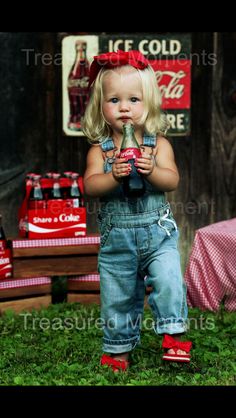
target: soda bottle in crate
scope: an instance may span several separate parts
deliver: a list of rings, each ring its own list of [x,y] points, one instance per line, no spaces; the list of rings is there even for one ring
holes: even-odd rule
[[[30,184],[26,182],[26,195],[20,209],[19,214],[20,221],[19,224],[20,236],[32,239],[39,238],[58,238],[84,236],[86,235],[86,210],[83,203],[83,182],[82,178],[78,173],[66,172],[62,175],[59,173],[48,172],[44,176],[34,173],[29,177]],[[20,227],[27,218],[27,229]]]
[[[60,186],[60,180],[59,182],[61,175],[58,173],[53,173],[52,176],[53,180],[52,197],[54,199],[62,199],[62,196]]]
[[[20,237],[25,238],[28,236],[28,205],[29,199],[33,184],[33,179],[36,174],[34,173],[28,173],[26,176],[25,188],[25,192],[23,201],[19,209],[18,213],[19,229],[19,233]]]
[[[79,173],[72,173],[71,176],[72,181],[71,186],[71,197],[73,200],[73,207],[80,207],[81,205],[81,193],[79,187],[78,181],[79,175]]]
[[[43,193],[41,186],[41,175],[35,174],[32,179],[33,181],[32,186],[29,197],[28,207],[29,209],[33,209],[36,211],[39,209],[45,209],[46,207],[46,203],[44,198]]]
[[[0,215],[0,279],[4,279],[12,276],[12,255],[10,245],[6,238],[2,225],[2,215]]]

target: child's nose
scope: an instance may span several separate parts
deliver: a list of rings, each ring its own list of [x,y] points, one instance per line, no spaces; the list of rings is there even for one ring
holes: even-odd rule
[[[129,110],[129,105],[127,101],[121,101],[120,104],[120,111],[124,111],[122,112]]]

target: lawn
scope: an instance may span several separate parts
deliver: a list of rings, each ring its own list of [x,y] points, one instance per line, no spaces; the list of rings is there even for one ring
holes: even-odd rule
[[[236,384],[236,364],[235,360],[236,344],[236,313],[226,313],[222,305],[219,313],[205,312],[195,309],[189,309],[189,325],[188,338],[193,341],[192,360],[190,364],[164,363],[161,359],[162,352],[161,347],[162,338],[155,335],[152,329],[152,317],[149,309],[145,310],[142,332],[141,345],[134,350],[131,357],[132,364],[128,372],[115,374],[108,368],[99,366],[101,351],[101,323],[99,319],[99,307],[94,305],[86,306],[75,304],[58,303],[40,311],[17,314],[9,311],[0,318],[0,385],[5,386],[27,385],[38,386],[134,386],[138,385],[153,386],[164,386],[168,385],[185,386],[231,386]]]

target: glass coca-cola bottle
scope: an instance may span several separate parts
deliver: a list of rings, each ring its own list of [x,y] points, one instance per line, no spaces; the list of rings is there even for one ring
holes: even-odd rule
[[[33,177],[33,182],[31,192],[30,192],[28,205],[29,209],[36,209],[34,210],[45,208],[46,203],[43,197],[43,195],[40,181],[41,179],[41,175],[35,174]]]
[[[52,197],[54,199],[62,199],[61,191],[60,188],[60,184],[59,180],[61,176],[60,173],[52,173],[53,182]]]
[[[85,41],[78,40],[75,44],[76,56],[75,60],[68,77],[68,92],[70,112],[69,116],[68,127],[70,130],[77,131],[81,129],[81,121],[85,111],[89,96],[89,90],[88,86],[89,78],[89,63],[86,56],[87,44]]]
[[[80,200],[81,195],[78,183],[79,173],[71,173],[72,184],[71,185],[71,197],[73,200],[73,207],[81,207]]]
[[[67,171],[63,173],[62,179],[62,183],[61,192],[64,200],[68,199],[66,203],[67,203],[67,206],[70,206],[70,202],[69,200],[71,196],[71,176],[72,172],[71,171]]]
[[[132,170],[128,176],[124,177],[123,182],[123,188],[125,196],[130,197],[138,197],[142,195],[145,191],[145,185],[143,177],[141,174],[139,174],[135,166],[134,167],[135,160],[141,156],[141,152],[140,147],[134,133],[134,126],[128,123],[123,125],[123,137],[120,154],[120,158],[126,158],[131,166]]]
[[[2,223],[2,215],[0,215],[0,279],[4,279],[12,276],[12,254],[11,250],[10,243],[6,238],[3,228]]]
[[[5,233],[3,229],[2,222],[2,215],[0,215],[0,250],[2,250],[6,249],[7,245],[7,243]]]

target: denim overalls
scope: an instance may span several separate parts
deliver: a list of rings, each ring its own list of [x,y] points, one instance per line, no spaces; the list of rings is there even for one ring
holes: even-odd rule
[[[145,286],[152,286],[152,291],[148,297],[148,302],[153,312],[155,322],[154,329],[156,333],[161,334],[166,333],[171,334],[182,333],[186,331],[187,308],[186,299],[186,287],[182,277],[178,247],[178,237],[179,233],[168,202],[166,202],[164,193],[155,188],[145,179],[146,190],[143,196],[138,198],[128,198],[124,196],[121,184],[114,191],[100,199],[100,209],[98,220],[101,236],[101,242],[98,263],[100,275],[101,309],[101,315],[103,326],[103,351],[110,353],[121,353],[131,351],[140,340],[140,330],[142,323],[142,319],[145,291]],[[108,138],[100,145],[106,156],[104,164],[104,172],[111,172],[114,158],[109,157],[107,153],[115,148],[112,138]],[[156,147],[156,137],[144,135],[143,146]]]

